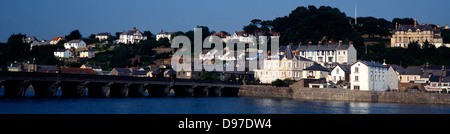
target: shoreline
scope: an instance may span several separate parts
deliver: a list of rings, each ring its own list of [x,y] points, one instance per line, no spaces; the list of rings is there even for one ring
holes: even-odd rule
[[[424,93],[419,92],[415,93],[397,92],[391,92],[377,91],[373,92],[369,91],[356,91],[344,89],[334,88],[327,88],[323,89],[317,88],[301,88],[297,86],[285,87],[279,87],[259,85],[244,85],[240,88],[238,96],[253,97],[280,98],[286,98],[306,100],[338,101],[356,102],[389,103],[417,104],[437,104],[450,105],[450,94]]]

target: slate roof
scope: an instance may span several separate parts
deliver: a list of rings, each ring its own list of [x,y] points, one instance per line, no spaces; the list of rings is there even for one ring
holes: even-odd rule
[[[133,35],[140,30],[129,30],[124,32],[120,35]]]
[[[98,69],[102,69],[98,66],[93,66],[89,64],[82,64],[87,68]]]
[[[405,73],[403,74],[408,75],[420,75],[422,71],[420,66],[409,66],[405,69]]]
[[[119,73],[131,73],[129,69],[123,68],[113,68]]]
[[[77,43],[81,42],[81,39],[76,39],[72,40],[67,42],[68,43]]]
[[[378,62],[371,61],[357,60],[368,66],[377,67],[381,67],[385,68],[387,67],[382,64]],[[353,65],[354,64],[358,62],[356,62],[351,65]]]
[[[421,75],[422,78],[428,78],[431,73],[431,76],[440,76],[442,75],[444,71],[440,69],[425,69]]]
[[[395,30],[398,31],[408,31],[410,28],[414,33],[418,28],[421,31],[429,31],[433,30],[433,27],[429,25],[417,25],[417,27],[414,27],[414,25],[403,25],[401,26]]]
[[[289,46],[286,46],[284,53],[284,57],[288,59],[289,60],[293,59],[294,57],[293,53],[292,52],[291,45],[287,45]]]
[[[343,65],[339,64],[338,66],[345,72],[350,72],[351,68],[351,66],[349,65]]]
[[[311,70],[318,71],[316,70],[321,71],[325,71],[329,72],[329,70],[319,64],[316,64],[312,66],[305,69],[303,70]]]
[[[106,32],[102,32],[104,33],[98,33],[97,36],[110,36],[110,33]]]
[[[389,66],[394,67],[392,68],[400,74],[404,74],[405,72],[405,68],[404,68],[401,66],[393,64],[389,64]]]
[[[306,61],[315,62],[311,60],[303,57],[301,56],[296,56],[298,60],[302,61]]]
[[[346,50],[351,46],[348,44],[344,44],[338,45],[334,44],[332,45],[303,45],[299,46],[297,45],[293,45],[291,46],[291,50],[309,51],[323,51],[340,50]],[[286,47],[287,46],[284,46],[280,47],[279,51],[285,51]]]

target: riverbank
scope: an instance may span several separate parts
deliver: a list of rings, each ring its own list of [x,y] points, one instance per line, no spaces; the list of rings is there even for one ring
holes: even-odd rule
[[[344,89],[334,88],[326,88],[322,89],[316,88],[306,88],[300,87],[296,85],[289,87],[279,87],[260,85],[244,85],[240,87],[239,96],[269,97],[275,97],[288,98],[310,100],[323,100],[344,101],[367,102],[399,103],[429,104],[450,104],[450,94],[423,93],[419,92],[414,93],[398,92],[387,92],[379,91],[375,92],[365,91],[356,91]]]

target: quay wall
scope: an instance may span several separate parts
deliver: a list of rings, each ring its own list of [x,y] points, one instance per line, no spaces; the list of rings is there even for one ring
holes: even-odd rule
[[[322,100],[345,101],[370,102],[399,103],[405,103],[428,104],[450,104],[450,94],[425,93],[419,92],[410,93],[404,92],[389,92],[379,91],[375,92],[365,91],[357,91],[345,89],[335,88],[306,88],[297,86],[285,87],[279,87],[259,85],[244,85],[240,88],[238,96],[243,96],[268,97],[277,97],[298,99],[313,100]]]

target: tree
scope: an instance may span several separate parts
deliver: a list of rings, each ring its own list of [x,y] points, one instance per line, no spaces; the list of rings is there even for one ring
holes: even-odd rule
[[[121,37],[119,36],[123,33],[121,32],[117,32],[116,31],[115,36],[117,39]]]
[[[82,39],[82,36],[79,30],[75,30],[73,31],[69,34],[70,35],[65,36],[65,38],[68,42],[69,41],[76,39]]]
[[[250,24],[246,26],[245,25],[243,29],[244,33],[249,34],[254,34],[256,30],[260,29],[255,25],[253,24]]]
[[[280,44],[287,44],[292,43],[297,44],[301,42],[306,45],[310,40],[314,43],[321,41],[327,42],[329,40],[340,40],[344,39],[350,35],[353,31],[351,26],[349,23],[350,19],[342,12],[336,8],[332,8],[328,6],[322,6],[319,8],[312,6],[305,7],[301,6],[303,7],[298,7],[294,10],[287,16],[283,17],[278,17],[272,21],[273,30],[280,32],[284,35],[280,37]]]
[[[18,33],[20,34],[12,34],[8,39],[8,41],[4,47],[1,52],[0,59],[0,66],[4,68],[6,67],[8,62],[18,61],[20,62],[28,59],[30,49],[30,45],[26,43],[24,43],[22,39],[26,37],[26,35],[22,34]]]
[[[125,67],[129,65],[130,65],[129,56],[129,51],[127,46],[123,46],[123,45],[115,49],[114,54],[111,59],[111,66],[116,67]]]
[[[201,80],[219,80],[219,77],[217,73],[213,72],[211,72],[203,71],[200,77]]]
[[[143,34],[145,36],[149,39],[151,39],[153,35],[150,31],[144,31]]]
[[[392,26],[394,29],[396,24],[405,25],[414,25],[414,21],[416,21],[412,18],[394,18],[392,21]]]
[[[285,82],[279,79],[277,79],[271,83],[273,86],[280,87],[285,85]]]

